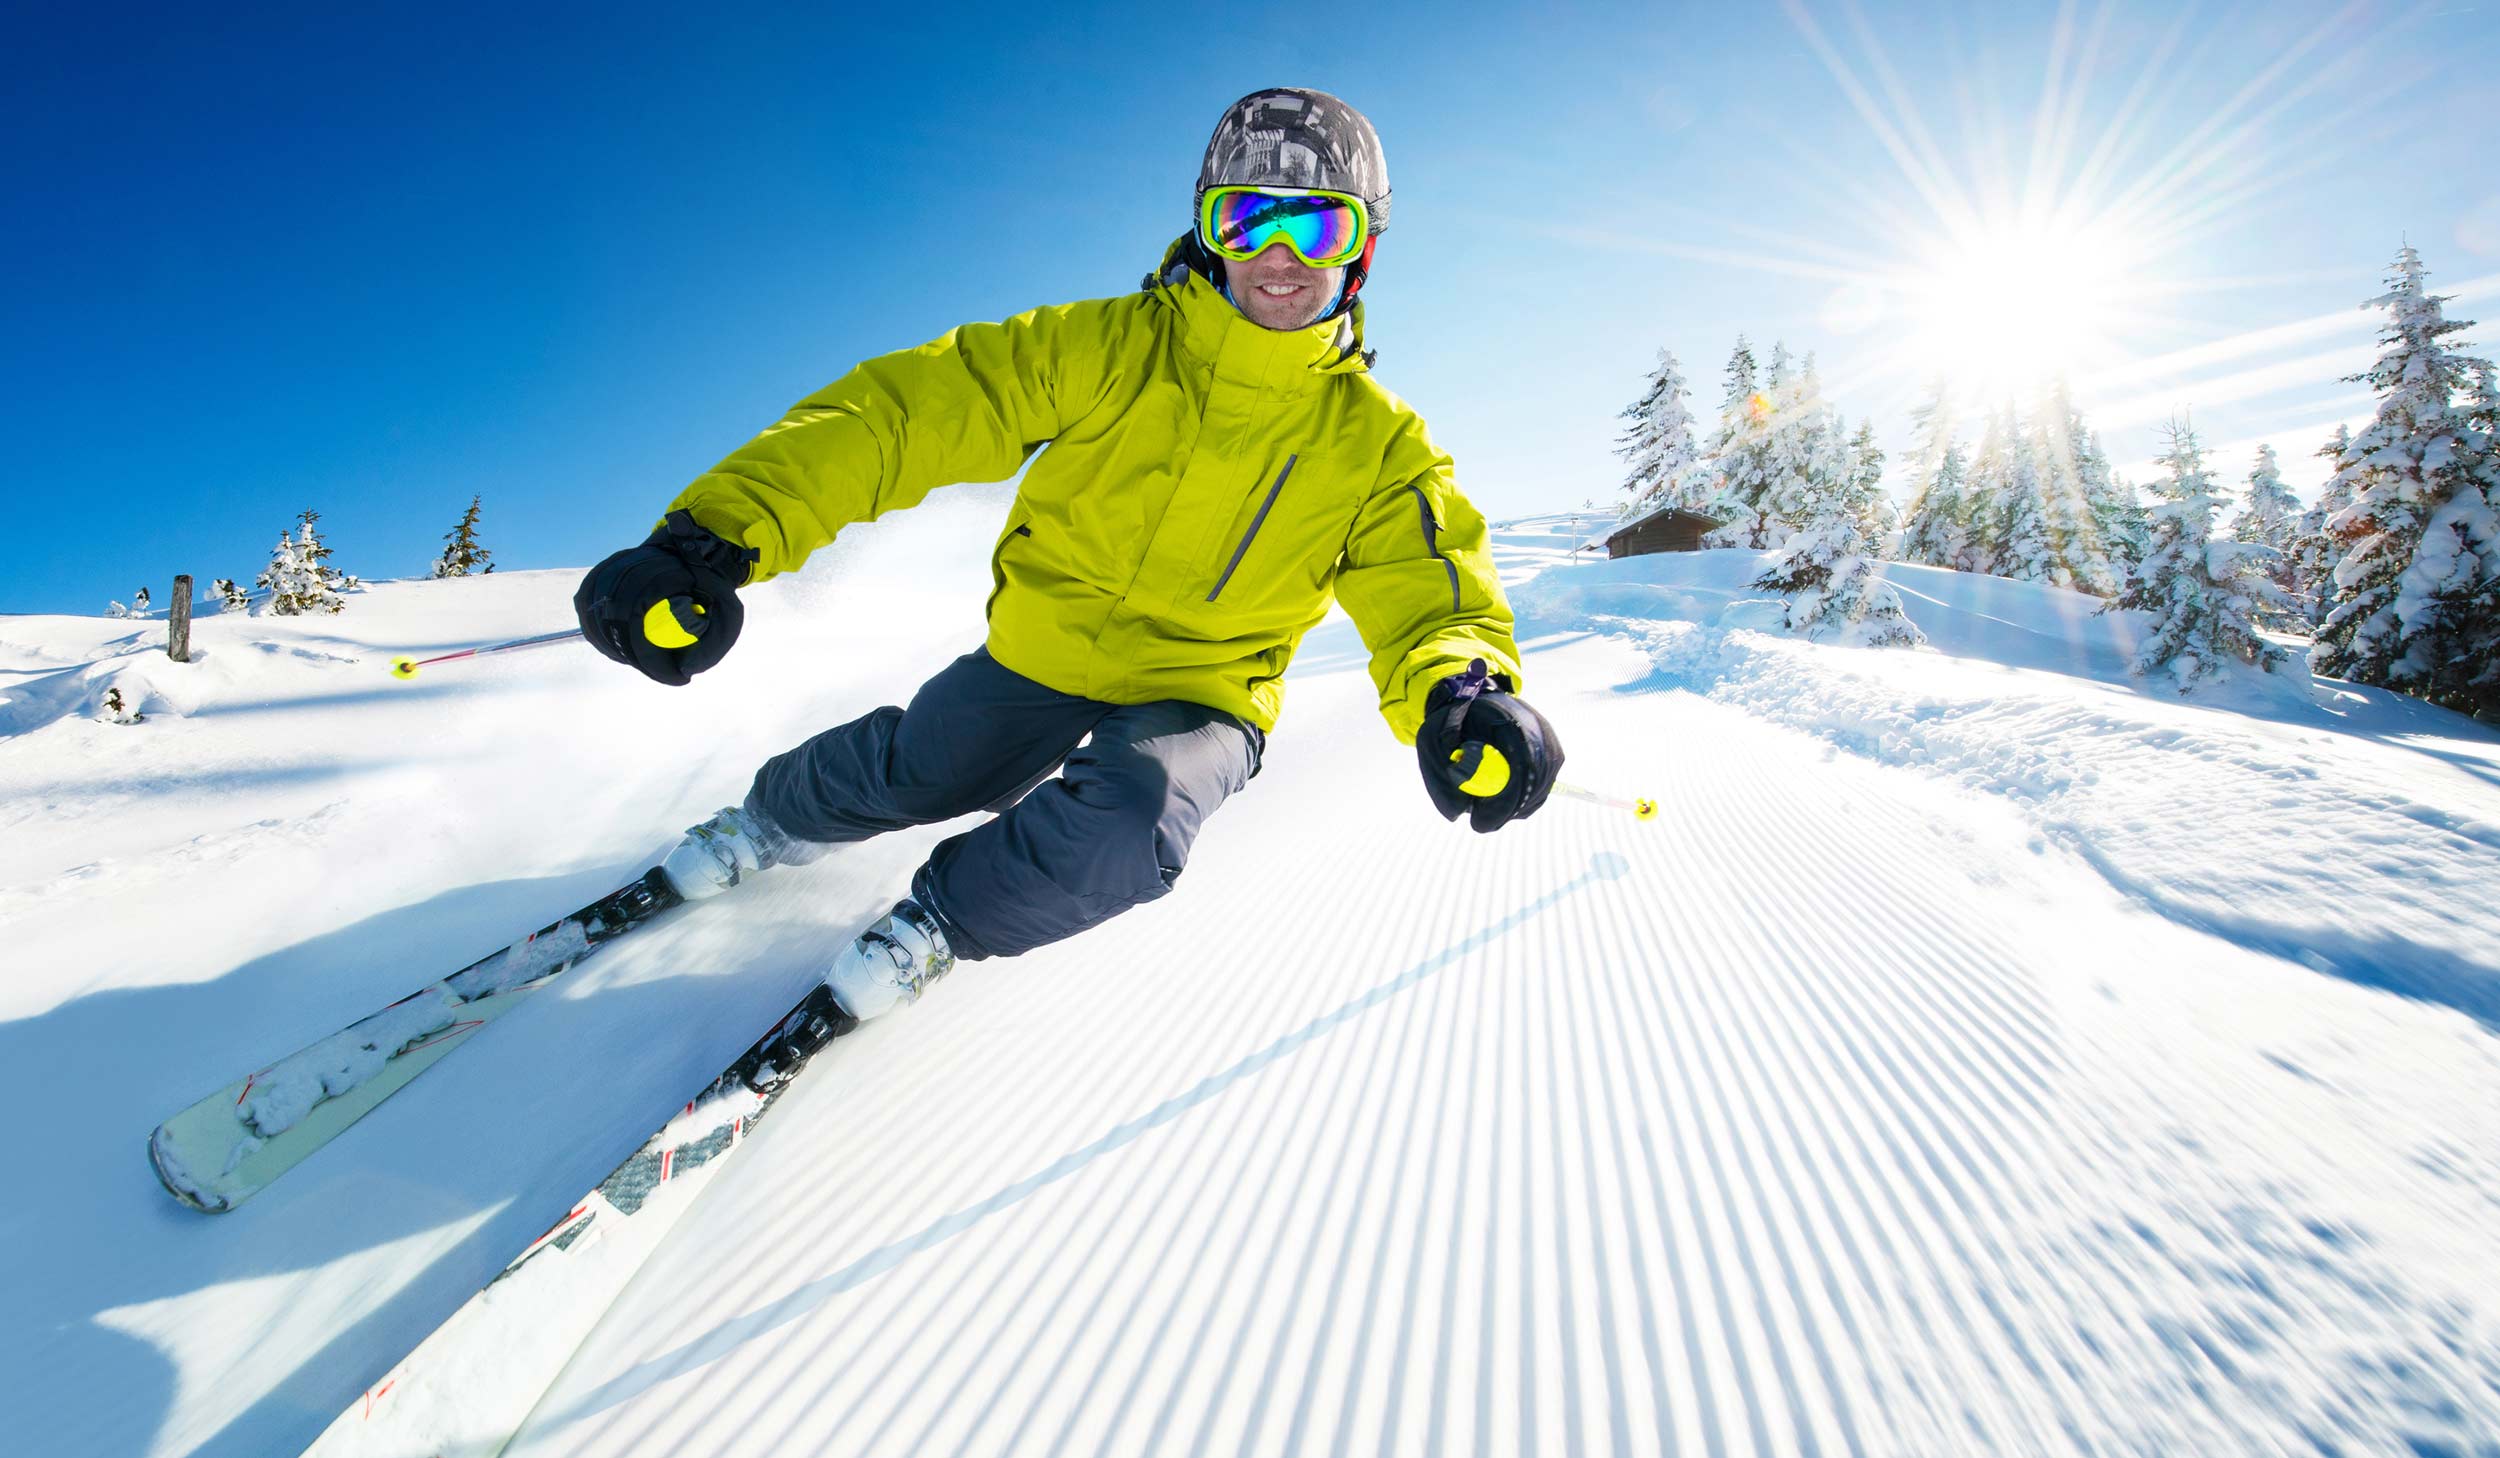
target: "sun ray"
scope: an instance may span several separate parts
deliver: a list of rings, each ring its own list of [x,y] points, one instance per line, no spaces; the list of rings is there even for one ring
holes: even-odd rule
[[[2109,429],[2159,422],[2192,403],[2201,408],[2233,404],[2340,378],[2368,365],[2372,353],[2366,340],[2289,359],[2272,359],[2225,375],[2200,377],[2182,384],[2100,403],[2095,407],[2095,420]]]
[[[2134,186],[2112,198],[2112,206],[2121,211],[2152,210],[2175,190],[2192,184],[2201,165],[2215,156],[2231,155],[2232,149],[2215,141],[2216,134],[2229,128],[2232,141],[2254,135],[2264,122],[2321,85],[2342,67],[2342,62],[2314,70],[2241,123],[2234,124],[2234,115],[2268,92],[2278,78],[2332,34],[2362,3],[2354,0],[2274,58],[2217,109],[2173,144],[2168,154],[2145,171]]]
[[[1936,212],[1943,216],[1969,215],[1973,211],[1938,156],[1934,167],[1915,150],[1892,120],[1878,106],[1799,0],[1780,0],[1784,10],[1862,120],[1885,147],[1904,176]],[[1881,67],[1879,46],[1869,46]],[[1904,116],[1915,116],[1915,109],[1904,106]]]

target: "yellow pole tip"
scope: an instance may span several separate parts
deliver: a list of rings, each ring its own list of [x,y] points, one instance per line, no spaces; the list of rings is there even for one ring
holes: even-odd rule
[[[1645,821],[1654,820],[1658,814],[1657,804],[1653,800],[1642,798],[1635,801],[1635,813],[1637,819]]]
[[[411,659],[403,656],[393,659],[391,666],[391,671],[394,677],[405,680],[416,676],[418,665]]]

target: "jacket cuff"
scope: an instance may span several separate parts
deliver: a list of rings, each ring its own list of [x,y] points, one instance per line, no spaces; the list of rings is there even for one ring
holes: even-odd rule
[[[697,522],[689,511],[681,508],[668,512],[648,540],[648,545],[661,546],[683,560],[727,579],[733,587],[748,586],[761,553],[755,547],[739,545]]]
[[[1404,697],[1383,704],[1383,715],[1400,743],[1412,745],[1427,714],[1428,702],[1434,689],[1447,679],[1465,674],[1471,661],[1481,658],[1499,689],[1515,695],[1522,680],[1514,654],[1487,644],[1455,645],[1446,641],[1434,645],[1428,656],[1406,668]]]

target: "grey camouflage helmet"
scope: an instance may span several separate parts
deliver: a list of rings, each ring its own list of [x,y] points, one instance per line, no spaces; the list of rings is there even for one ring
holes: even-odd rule
[[[1390,187],[1381,144],[1371,123],[1356,109],[1329,93],[1300,88],[1267,88],[1243,97],[1227,108],[1207,146],[1195,197],[1216,185],[1241,184],[1325,189],[1355,194],[1366,203],[1370,235],[1385,233],[1390,211]]]

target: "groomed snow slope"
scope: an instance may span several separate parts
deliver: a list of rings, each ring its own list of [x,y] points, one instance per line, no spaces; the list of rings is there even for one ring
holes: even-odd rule
[[[1934,651],[1830,650],[1744,631],[1748,553],[1564,566],[1565,518],[1506,531],[1537,701],[1562,729],[1577,782],[1662,802],[1655,825],[1568,802],[1490,838],[1439,821],[1373,711],[1360,645],[1341,618],[1312,635],[1262,778],[1212,822],[1177,892],[1072,943],[961,971],[915,1008],[837,1044],[692,1205],[549,1390],[510,1451],[534,1454],[1296,1451],[1822,1453],[2484,1453],[2500,1442],[2500,1057],[2494,1057],[2500,741],[2452,716],[2326,683],[2254,680],[2184,704],[2125,681],[2123,625],[2037,588],[1894,570]],[[974,641],[1000,497],[962,491],[853,537],[796,581],[756,592],[746,643],[694,690],[667,691],[570,648],[388,680],[388,656],[560,626],[569,574],[377,586],[336,620],[207,619],[195,669],[111,653],[131,624],[0,618],[0,948],[0,1063],[43,1194],[0,1216],[0,1368],[24,1380],[11,1422],[29,1452],[294,1453],[782,1008],[947,826],[892,838],[773,876],[606,949],[233,1217],[197,1217],[156,1192],[139,1145],[157,1117],[618,882],[786,743],[883,702]],[[160,706],[133,728],[75,716],[103,677],[146,675]]]

